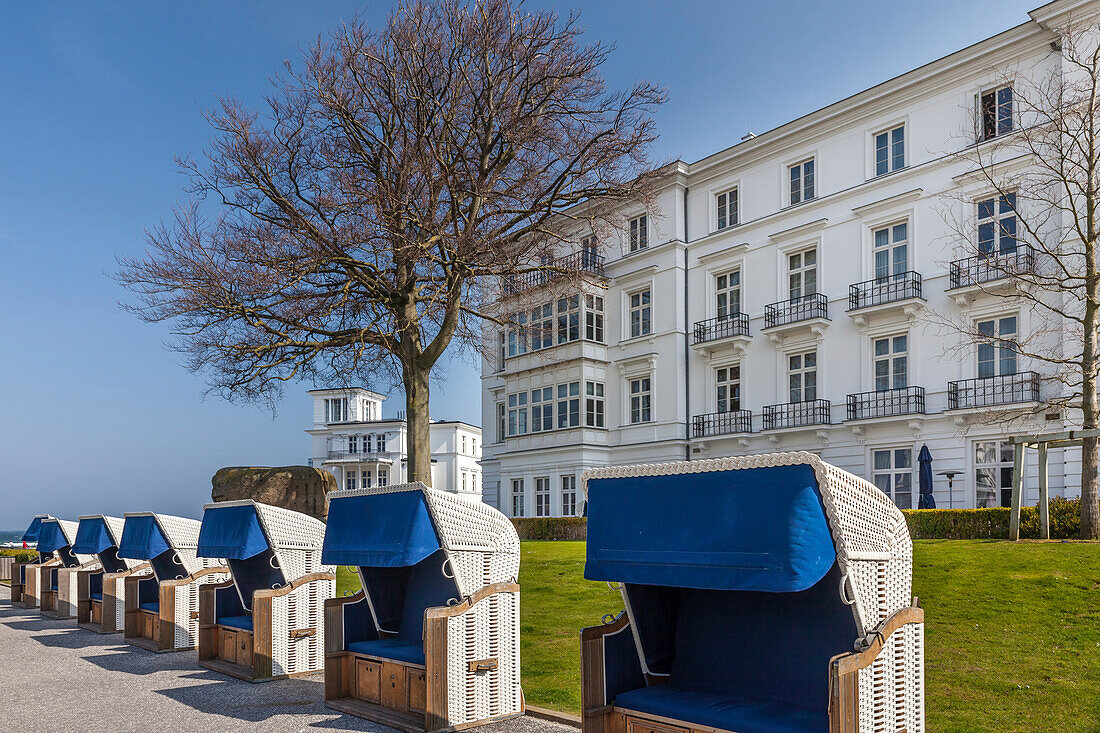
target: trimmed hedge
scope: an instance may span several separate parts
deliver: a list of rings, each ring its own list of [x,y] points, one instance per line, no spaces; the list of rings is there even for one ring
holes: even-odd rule
[[[0,550],[0,556],[14,556],[17,563],[26,563],[38,557],[38,553],[34,550],[15,548],[5,548]]]
[[[973,509],[904,510],[912,539],[1008,539],[1010,509],[1002,506],[997,508]],[[1080,535],[1080,500],[1057,497],[1049,501],[1050,539],[1078,539]],[[1020,535],[1021,539],[1039,539],[1039,511],[1037,506],[1022,507]]]
[[[562,518],[515,518],[511,520],[521,540],[586,540],[587,519],[582,517],[564,517]]]

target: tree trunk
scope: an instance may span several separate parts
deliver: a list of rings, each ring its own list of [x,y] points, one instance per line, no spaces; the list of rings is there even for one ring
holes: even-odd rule
[[[1098,485],[1098,439],[1093,437],[1082,440],[1081,486],[1080,490],[1081,500],[1080,516],[1081,520],[1081,539],[1094,540],[1100,539],[1100,485]],[[1087,308],[1085,320],[1085,333],[1082,360],[1082,428],[1086,430],[1098,428],[1097,401],[1097,384],[1094,376],[1096,367],[1096,308],[1090,304]]]
[[[417,367],[404,366],[403,371],[403,378],[406,397],[407,425],[407,460],[408,482],[419,481],[428,486],[432,486],[430,433],[429,386],[430,371]]]

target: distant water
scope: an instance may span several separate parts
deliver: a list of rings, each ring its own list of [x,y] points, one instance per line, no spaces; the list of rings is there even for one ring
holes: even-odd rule
[[[10,531],[0,530],[0,544],[11,541],[16,542],[20,540],[23,534],[23,531],[14,530]]]

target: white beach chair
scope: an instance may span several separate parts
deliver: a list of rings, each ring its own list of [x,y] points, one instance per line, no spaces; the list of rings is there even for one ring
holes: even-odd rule
[[[124,519],[99,515],[86,515],[79,518],[77,534],[73,549],[74,553],[97,557],[100,565],[99,569],[81,570],[77,572],[76,619],[81,627],[100,633],[119,633],[124,630],[125,612],[125,578],[135,574],[149,574],[150,567],[148,563],[122,558],[117,554],[123,531]]]
[[[30,562],[18,563],[13,563],[10,572],[10,581],[11,601],[13,605],[23,608],[36,608],[39,604],[39,586],[40,570],[42,566],[58,564],[59,560],[51,553],[44,553],[36,551],[39,556]],[[49,514],[36,515],[22,536],[21,541],[25,543],[37,543],[43,520],[52,518]]]
[[[74,552],[73,548],[79,523],[50,517],[42,520],[38,543],[40,553],[53,552],[59,563],[40,567],[39,572],[40,611],[43,615],[60,619],[75,618],[77,613],[77,594],[78,572],[85,570],[97,570],[100,566],[97,556]]]

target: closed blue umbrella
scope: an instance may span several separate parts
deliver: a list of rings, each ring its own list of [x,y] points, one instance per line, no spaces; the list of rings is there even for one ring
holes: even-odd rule
[[[935,509],[936,507],[933,491],[932,457],[926,443],[921,449],[918,456],[919,470],[919,499],[918,508],[923,509]]]

